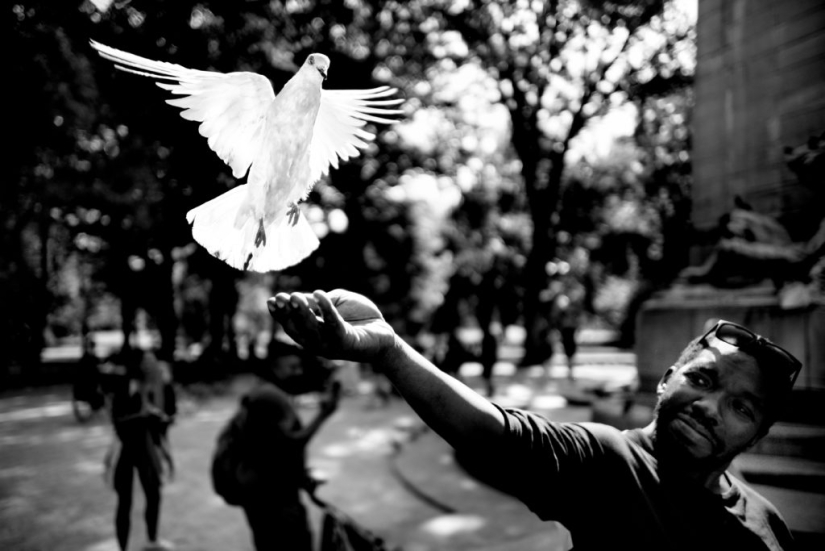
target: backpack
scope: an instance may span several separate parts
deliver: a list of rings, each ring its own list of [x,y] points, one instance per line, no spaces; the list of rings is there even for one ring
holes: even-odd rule
[[[217,437],[211,465],[211,478],[214,491],[229,505],[240,506],[243,502],[247,494],[246,490],[253,482],[250,471],[245,467],[243,460],[243,448],[242,443],[243,429],[246,419],[246,408],[241,404],[237,411],[221,430]]]

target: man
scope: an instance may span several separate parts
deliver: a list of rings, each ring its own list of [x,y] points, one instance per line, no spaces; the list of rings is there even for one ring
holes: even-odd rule
[[[340,394],[340,386],[333,385],[320,402],[318,413],[310,423],[303,424],[292,402],[292,395],[307,391],[307,374],[304,364],[314,360],[295,347],[282,347],[270,368],[263,371],[261,384],[249,392],[242,401],[245,412],[240,443],[244,466],[254,482],[250,484],[242,505],[249,524],[257,551],[287,550],[294,551],[312,551],[312,539],[306,511],[300,496],[301,489],[313,490],[313,481],[307,474],[305,463],[306,446],[324,422],[336,410]]]
[[[555,423],[529,412],[498,407],[453,378],[444,374],[397,337],[376,306],[365,297],[337,289],[329,294],[318,291],[310,295],[280,293],[267,302],[271,313],[298,342],[326,356],[369,362],[383,371],[425,422],[466,457],[475,457],[480,467],[498,475],[506,487],[542,519],[559,521],[569,529],[575,549],[713,550],[788,549],[793,545],[789,530],[774,507],[727,471],[732,459],[767,434],[802,365],[783,349],[735,324],[720,322],[704,335],[694,340],[662,377],[654,422],[645,428],[623,432],[609,426],[592,423]]]

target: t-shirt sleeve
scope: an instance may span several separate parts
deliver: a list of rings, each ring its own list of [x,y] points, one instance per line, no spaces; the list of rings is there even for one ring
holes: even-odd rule
[[[489,454],[490,461],[482,461],[488,477],[501,489],[517,497],[542,519],[562,521],[581,514],[592,496],[591,491],[603,476],[610,477],[608,471],[613,463],[610,458],[621,452],[619,448],[624,445],[619,431],[609,426],[587,423],[558,423],[536,414],[516,409],[507,409],[497,406],[505,417],[505,444]]]

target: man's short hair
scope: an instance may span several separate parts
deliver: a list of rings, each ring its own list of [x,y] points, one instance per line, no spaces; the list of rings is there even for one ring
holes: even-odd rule
[[[676,361],[672,366],[676,370],[687,364],[697,357],[705,347],[702,342],[702,336],[700,335],[691,340],[688,344],[682,351]]]

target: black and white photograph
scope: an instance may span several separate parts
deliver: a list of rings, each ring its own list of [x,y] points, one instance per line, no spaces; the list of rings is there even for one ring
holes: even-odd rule
[[[24,551],[820,551],[825,543],[825,1],[808,0],[12,0],[7,9],[5,177],[0,185],[0,550]]]

